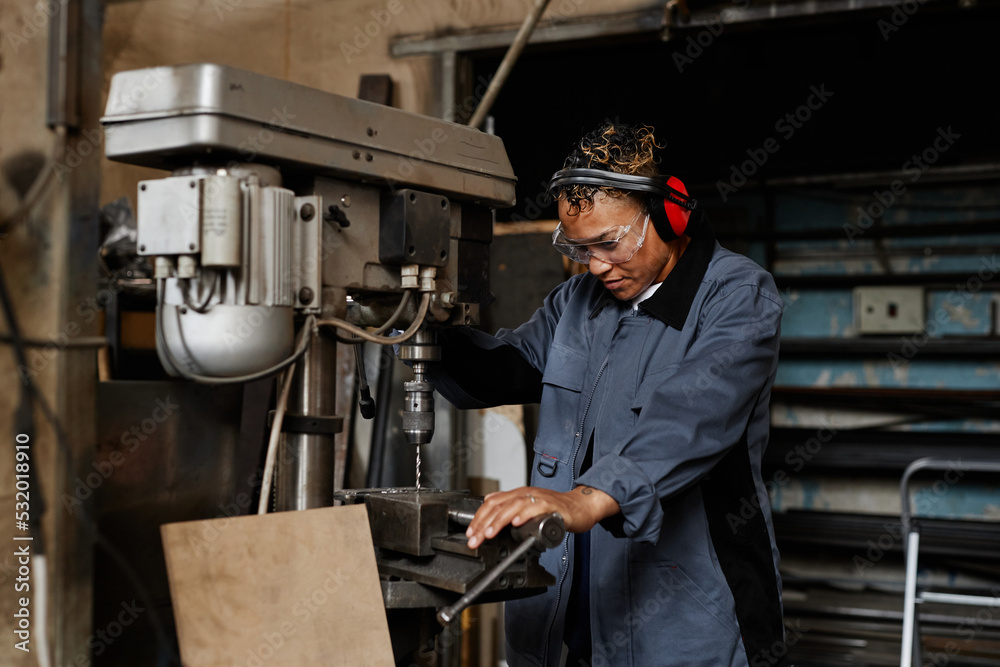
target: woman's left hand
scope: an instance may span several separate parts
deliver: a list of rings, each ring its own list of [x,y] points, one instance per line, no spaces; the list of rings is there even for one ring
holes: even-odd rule
[[[554,512],[561,515],[568,531],[576,533],[589,531],[600,520],[618,513],[620,509],[618,503],[608,494],[588,486],[579,486],[568,492],[560,492],[534,487],[524,487],[510,491],[493,493],[486,496],[483,504],[476,513],[466,532],[469,548],[476,548],[486,540],[494,537],[507,525],[519,526],[537,516]]]

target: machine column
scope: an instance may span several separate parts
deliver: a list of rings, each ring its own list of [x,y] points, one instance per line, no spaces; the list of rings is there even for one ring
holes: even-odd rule
[[[334,437],[342,429],[343,417],[334,415],[336,395],[336,340],[322,334],[316,337],[297,366],[289,397],[288,411],[283,420],[283,437],[276,468],[275,491],[275,511],[284,511],[333,506],[335,448]]]

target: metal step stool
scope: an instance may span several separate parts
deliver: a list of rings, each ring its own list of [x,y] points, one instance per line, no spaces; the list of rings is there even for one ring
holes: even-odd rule
[[[1000,461],[972,460],[951,461],[935,458],[922,458],[912,462],[905,470],[901,479],[902,510],[901,515],[902,530],[905,537],[906,572],[905,577],[902,642],[900,667],[912,667],[915,657],[917,666],[922,664],[920,634],[917,620],[916,605],[926,601],[947,604],[972,604],[1000,608],[1000,597],[917,591],[918,558],[920,535],[918,527],[914,526],[909,497],[909,483],[912,475],[921,470],[957,470],[963,472],[1000,472]]]

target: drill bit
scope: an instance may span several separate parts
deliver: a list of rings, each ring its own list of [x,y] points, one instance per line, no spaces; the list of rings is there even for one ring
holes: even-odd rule
[[[404,433],[408,442],[416,447],[416,491],[421,489],[421,445],[429,443],[433,437],[435,423],[434,404],[434,384],[427,380],[428,363],[440,359],[440,349],[434,342],[434,332],[421,331],[411,340],[400,346],[400,359],[412,362],[413,380],[404,383],[404,409],[402,417]]]
[[[416,446],[416,491],[419,492],[421,488],[421,448],[418,443]]]

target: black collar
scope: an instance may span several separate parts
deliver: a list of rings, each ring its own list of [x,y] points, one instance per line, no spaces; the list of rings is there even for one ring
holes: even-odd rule
[[[691,217],[688,227],[694,226],[694,232],[686,249],[661,285],[651,297],[640,303],[642,308],[668,325],[678,330],[682,329],[715,250],[716,238],[704,211],[694,211]]]
[[[650,314],[675,329],[682,330],[693,302],[715,250],[716,238],[704,211],[694,211],[689,222],[689,229],[693,228],[690,243],[674,267],[654,294],[649,298],[641,302],[640,306]],[[599,314],[610,301],[614,301],[615,297],[606,291],[591,314],[591,318]]]

